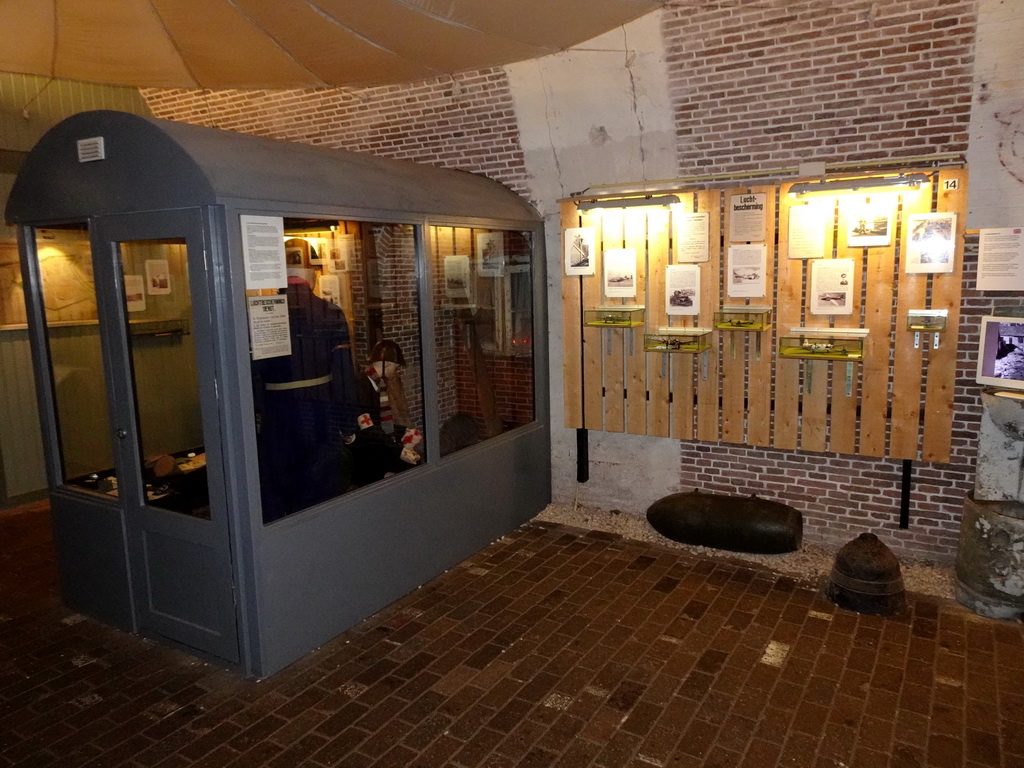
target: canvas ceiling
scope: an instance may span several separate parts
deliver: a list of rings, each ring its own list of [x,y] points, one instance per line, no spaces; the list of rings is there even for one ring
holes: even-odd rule
[[[430,78],[443,74],[489,67],[549,54],[584,41],[659,7],[666,0],[3,0],[0,17],[4,33],[0,42],[0,70],[106,84],[175,88],[281,88],[387,84]]]

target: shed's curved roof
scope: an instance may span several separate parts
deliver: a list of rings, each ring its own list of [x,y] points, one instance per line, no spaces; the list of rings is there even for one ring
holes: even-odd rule
[[[179,208],[218,203],[230,198],[403,214],[503,219],[513,221],[540,221],[539,215],[525,200],[496,181],[475,174],[345,151],[315,147],[101,109],[71,116],[48,131],[30,153],[15,182],[5,212],[10,223],[48,222],[111,214]],[[79,162],[76,142],[102,136],[106,157],[103,161]]]

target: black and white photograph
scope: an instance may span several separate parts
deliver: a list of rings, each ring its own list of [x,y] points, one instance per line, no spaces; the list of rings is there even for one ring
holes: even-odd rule
[[[947,273],[953,271],[955,256],[956,212],[951,212],[910,214],[907,218],[907,228],[908,238],[905,270],[907,274],[919,273]]]
[[[606,249],[604,253],[605,297],[631,298],[636,296],[636,250],[632,248],[623,248],[621,249]]]
[[[747,245],[730,245],[727,254],[727,295],[731,297],[762,297],[766,295],[766,246],[762,244],[751,244]]]
[[[472,276],[470,270],[470,257],[466,255],[450,255],[444,257],[444,274],[446,295],[451,300],[472,300]]]
[[[877,196],[867,200],[854,199],[846,203],[847,219],[847,242],[850,247],[876,247],[890,245],[892,238],[893,218],[895,207],[895,200],[890,196]]]
[[[146,290],[149,295],[167,295],[171,293],[171,282],[169,264],[167,260],[160,259],[158,260],[145,260]]]
[[[485,232],[476,234],[477,254],[477,274],[486,277],[503,277],[505,264],[504,237],[503,232]]]
[[[677,264],[666,267],[665,277],[666,293],[666,314],[671,315],[698,315],[700,310],[700,267],[694,264]]]
[[[994,376],[1001,379],[1024,380],[1024,323],[1009,323],[1001,322],[999,326],[999,338],[997,344],[993,369]]]
[[[596,271],[595,260],[595,230],[591,227],[583,227],[579,228],[569,228],[564,231],[565,274],[587,276],[594,275]]]
[[[821,259],[811,262],[810,310],[811,314],[828,315],[850,315],[853,311],[851,290],[853,289],[854,264],[853,259]]]

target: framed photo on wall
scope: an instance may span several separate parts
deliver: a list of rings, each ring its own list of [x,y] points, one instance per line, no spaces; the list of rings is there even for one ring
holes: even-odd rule
[[[907,245],[905,270],[906,274],[923,273],[948,273],[953,271],[956,245],[955,238],[957,228],[955,212],[911,213],[907,218]]]
[[[666,266],[666,315],[698,315],[700,311],[700,267],[695,264],[679,264]]]
[[[589,276],[596,275],[595,256],[595,230],[591,227],[581,227],[579,228],[567,228],[564,232],[565,273],[568,277],[574,275]]]
[[[444,257],[444,272],[446,296],[451,300],[463,300],[469,302],[472,298],[472,275],[470,269],[470,257],[466,255],[449,255]]]
[[[624,248],[620,249],[608,249],[604,251],[605,296],[612,298],[632,298],[636,296],[636,271],[637,257],[635,248]]]
[[[847,219],[847,242],[850,247],[871,247],[886,246],[891,243],[896,207],[896,198],[890,195],[876,195],[869,199],[861,199],[857,198],[844,201]]]
[[[854,269],[853,259],[822,259],[811,262],[810,313],[820,315],[851,315],[853,311]]]
[[[477,253],[477,274],[486,277],[502,277],[504,273],[505,260],[504,241],[504,232],[483,232],[476,235]]]

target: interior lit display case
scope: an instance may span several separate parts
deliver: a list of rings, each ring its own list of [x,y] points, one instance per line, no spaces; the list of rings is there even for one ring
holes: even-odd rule
[[[644,350],[648,352],[691,353],[699,353],[711,347],[712,329],[700,327],[660,327],[657,333],[651,333],[645,334]]]
[[[735,331],[762,332],[772,327],[772,307],[752,306],[724,307],[714,314],[713,327],[718,330]]]
[[[947,326],[948,310],[910,310],[907,314],[907,321],[906,330],[919,332],[938,333],[945,331]]]
[[[867,329],[843,328],[794,328],[787,334],[781,335],[779,339],[779,353],[780,357],[820,360],[860,361],[864,355],[868,333]]]
[[[584,309],[584,325],[594,327],[610,327],[627,328],[640,327],[645,324],[645,307],[639,306],[611,305]]]

